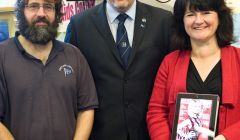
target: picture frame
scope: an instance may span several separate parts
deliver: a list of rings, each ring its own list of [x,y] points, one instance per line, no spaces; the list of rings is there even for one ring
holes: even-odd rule
[[[9,38],[14,36],[16,28],[15,19],[14,21],[15,16],[14,12],[15,8],[13,7],[0,7],[0,29],[2,37],[6,37]]]
[[[174,123],[172,131],[172,139],[170,140],[212,140],[214,139],[216,130],[218,113],[219,103],[219,99],[218,95],[208,94],[185,93],[180,93],[177,95],[176,108],[174,119]]]
[[[9,32],[8,21],[5,19],[0,19],[0,42],[1,42],[8,39],[9,37]]]

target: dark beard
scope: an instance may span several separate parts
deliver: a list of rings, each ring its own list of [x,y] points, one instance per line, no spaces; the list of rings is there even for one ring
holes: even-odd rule
[[[53,23],[51,23],[44,17],[40,17],[32,21],[32,23],[30,24],[26,21],[25,17],[19,19],[19,30],[22,35],[28,40],[34,44],[43,45],[45,45],[52,40],[57,36],[57,30],[58,24],[55,20]],[[39,22],[43,22],[47,24],[48,25],[42,26],[36,26],[35,24]]]

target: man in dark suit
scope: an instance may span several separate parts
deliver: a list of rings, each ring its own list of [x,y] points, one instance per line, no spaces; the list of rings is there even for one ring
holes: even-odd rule
[[[67,30],[65,41],[77,46],[83,53],[88,61],[96,84],[99,101],[99,108],[96,112],[94,125],[90,139],[93,140],[148,140],[149,138],[145,120],[149,99],[151,95],[153,85],[156,73],[163,58],[169,50],[169,33],[171,22],[171,12],[144,4],[136,0],[107,0],[91,9],[72,17]],[[125,36],[118,31],[121,25],[117,15],[123,13],[128,14],[124,22],[125,28],[123,31],[127,32],[127,38],[123,37],[119,39],[119,36]],[[127,58],[122,57],[121,47],[128,48],[124,53],[129,50]]]

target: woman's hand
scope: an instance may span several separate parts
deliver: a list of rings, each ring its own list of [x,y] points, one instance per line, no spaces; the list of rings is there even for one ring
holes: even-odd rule
[[[226,138],[222,135],[218,135],[218,136],[213,139],[215,140],[226,140]]]

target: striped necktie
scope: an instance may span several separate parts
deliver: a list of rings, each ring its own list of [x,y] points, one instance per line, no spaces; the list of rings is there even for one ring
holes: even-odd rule
[[[120,56],[125,67],[127,67],[129,55],[131,51],[131,48],[129,42],[127,33],[126,29],[124,25],[125,21],[128,17],[128,15],[124,13],[123,14],[119,14],[117,17],[118,21],[119,21],[117,30],[116,45],[119,51]]]

